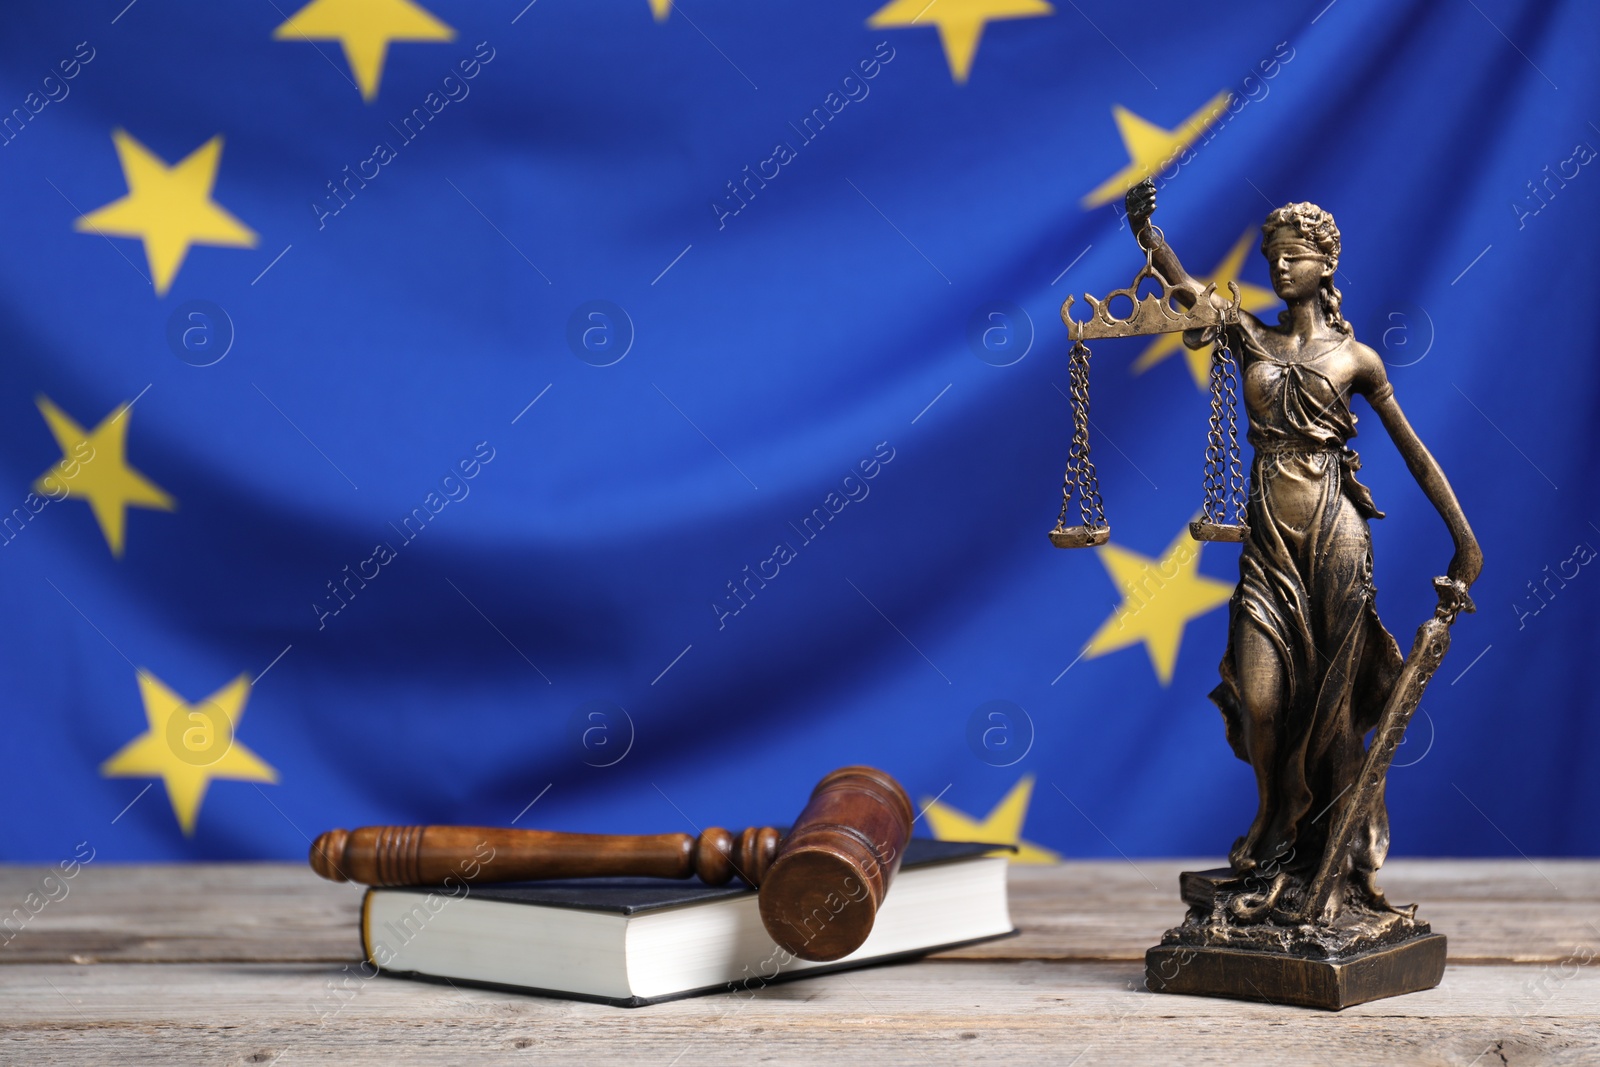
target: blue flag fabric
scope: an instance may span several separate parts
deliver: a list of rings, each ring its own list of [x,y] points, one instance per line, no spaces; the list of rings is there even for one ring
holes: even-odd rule
[[[0,188],[4,193],[0,585],[7,604],[2,859],[55,862],[85,841],[109,860],[298,857],[322,828],[379,823],[457,822],[640,833],[785,821],[832,766],[871,762],[900,777],[939,834],[1022,842],[1026,858],[1223,853],[1251,819],[1255,794],[1211,704],[1238,547],[1191,544],[1207,418],[1204,364],[1169,339],[1096,343],[1091,436],[1113,532],[1106,548],[1060,553],[1048,545],[1070,430],[1062,299],[1125,285],[1142,261],[1120,212],[1123,189],[1153,173],[1165,236],[1195,275],[1241,282],[1247,305],[1270,322],[1277,307],[1256,244],[1267,211],[1303,199],[1331,210],[1344,236],[1338,283],[1357,336],[1384,356],[1401,405],[1453,481],[1489,561],[1389,780],[1397,854],[1593,854],[1600,840],[1595,687],[1600,366],[1586,310],[1597,287],[1600,9],[1579,0],[1189,4],[974,0],[736,3],[731,0],[324,0],[283,6],[99,1],[12,9],[0,17]],[[1373,526],[1378,608],[1404,649],[1431,606],[1451,543],[1375,418],[1364,418],[1362,475],[1388,517]]]

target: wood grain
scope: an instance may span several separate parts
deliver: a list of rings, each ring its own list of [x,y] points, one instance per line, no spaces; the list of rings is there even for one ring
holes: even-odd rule
[[[1012,905],[1022,936],[919,962],[857,971],[634,1010],[379,977],[363,979],[355,968],[357,888],[325,882],[300,865],[87,866],[70,883],[69,895],[44,907],[0,952],[0,1064],[394,1064],[606,1063],[699,1064],[976,1063],[1296,1065],[1415,1064],[1600,1064],[1600,961],[1600,914],[1600,861],[1394,861],[1383,872],[1392,899],[1422,901],[1424,914],[1451,938],[1452,963],[1440,988],[1330,1014],[1288,1007],[1147,993],[1142,986],[1141,952],[1179,916],[1177,873],[1216,862],[1196,860],[1012,868]],[[38,888],[44,869],[0,867],[0,912]]]
[[[297,962],[351,961],[360,958],[356,926],[361,889],[324,882],[301,864],[201,864],[180,866],[89,865],[69,882],[69,896],[48,905],[0,950],[0,962],[191,962],[222,961]],[[1393,901],[1422,903],[1420,914],[1449,937],[1453,963],[1558,963],[1584,944],[1600,948],[1600,862],[1571,860],[1491,861],[1401,859],[1386,865],[1381,880]],[[969,959],[1134,961],[1184,914],[1176,889],[1179,871],[1217,865],[1216,860],[1077,862],[1048,867],[1011,867],[1011,905],[1021,937],[960,950],[951,956]],[[38,886],[45,868],[0,867],[0,911],[10,910]]]
[[[328,990],[343,975],[327,965],[40,965],[0,969],[0,1060],[13,1063],[224,1064],[566,1064],[575,1063],[816,1064],[1051,1063],[1084,1066],[1127,1063],[1254,1064],[1592,1064],[1600,1057],[1600,966],[1538,988],[1529,982],[1538,969],[1511,965],[1455,968],[1435,990],[1330,1013],[1195,997],[1163,996],[1142,991],[1138,967],[1120,963],[945,961],[890,966],[633,1010],[378,977],[339,996]]]
[[[304,864],[264,863],[171,865],[114,865],[95,862],[66,883],[68,895],[42,908],[0,952],[0,963],[57,962],[341,961],[360,958],[358,922],[361,888],[322,881]],[[19,906],[53,869],[0,866],[0,914]]]
[[[1600,951],[1600,862],[1584,860],[1485,861],[1399,859],[1384,866],[1379,881],[1396,904],[1420,903],[1419,916],[1450,939],[1449,958],[1453,963],[1552,963],[1564,960],[1585,944]],[[1091,960],[1139,960],[1163,931],[1181,921],[1185,908],[1177,898],[1178,872],[1221,865],[1219,860],[1198,859],[1185,861],[1077,862],[1054,866],[1013,866],[1009,877],[1013,920],[1023,933],[1017,939],[974,946],[949,954],[961,958]]]

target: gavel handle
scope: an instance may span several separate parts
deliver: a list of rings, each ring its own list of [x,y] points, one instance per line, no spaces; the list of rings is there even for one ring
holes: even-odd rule
[[[462,882],[495,882],[607,876],[698,877],[707,884],[721,885],[736,875],[756,887],[777,856],[780,833],[771,827],[748,828],[736,837],[723,828],[709,828],[695,836],[684,833],[653,835],[600,835],[500,828],[449,826],[369,826],[350,831],[335,828],[320,835],[309,850],[311,867],[324,878],[380,886],[441,885],[452,879]]]

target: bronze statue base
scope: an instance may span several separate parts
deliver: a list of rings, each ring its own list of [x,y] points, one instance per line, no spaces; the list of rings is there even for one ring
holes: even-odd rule
[[[1311,959],[1278,952],[1165,944],[1151,948],[1146,955],[1147,987],[1154,992],[1216,996],[1335,1010],[1369,1001],[1432,988],[1440,983],[1445,968],[1446,936],[1430,933],[1409,940],[1337,959]]]
[[[1433,988],[1443,979],[1447,939],[1409,913],[1351,892],[1335,923],[1306,924],[1292,917],[1292,903],[1303,888],[1290,878],[1277,906],[1265,908],[1264,913],[1241,920],[1238,910],[1241,901],[1263,911],[1261,878],[1222,870],[1184,873],[1179,880],[1190,911],[1183,924],[1170,930],[1146,955],[1147,987],[1154,992],[1218,996],[1335,1010],[1372,1000]]]

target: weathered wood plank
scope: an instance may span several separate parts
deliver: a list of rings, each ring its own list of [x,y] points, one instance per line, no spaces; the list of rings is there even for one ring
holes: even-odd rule
[[[98,864],[85,867],[66,885],[66,896],[47,904],[0,948],[0,963],[61,962],[345,961],[357,959],[356,916],[361,890],[320,880],[304,866],[291,864],[205,864],[174,866],[119,866]],[[1458,962],[1558,962],[1583,946],[1600,947],[1600,862],[1567,860],[1507,861],[1397,860],[1385,867],[1383,881],[1393,900],[1422,902],[1422,915],[1450,937],[1451,958]],[[953,955],[975,959],[1134,960],[1184,913],[1176,892],[1178,871],[1214,865],[1216,861],[1073,862],[1054,867],[1012,867],[1011,902],[1022,937],[965,949]],[[41,887],[44,868],[0,867],[0,920]]]
[[[361,889],[324,881],[302,864],[101,865],[84,866],[76,875],[45,895],[58,897],[31,916],[11,940],[0,948],[0,963],[125,961],[140,962],[231,960],[262,961],[312,961],[359,959],[358,917]],[[39,892],[51,868],[0,867],[0,922],[23,906],[27,894]]]
[[[826,976],[743,994],[718,995],[632,1010],[378,977],[335,994],[328,984],[345,976],[327,965],[23,965],[0,968],[0,1061],[15,1063],[393,1064],[598,1063],[815,1064],[848,1061],[879,1065],[955,1063],[1113,1063],[1257,1064],[1585,1064],[1600,1061],[1600,965],[1546,973],[1529,966],[1453,967],[1440,989],[1360,1006],[1335,1014],[1241,1002],[1150,994],[1138,986],[1139,969],[1126,963],[929,961]]]
[[[1450,959],[1455,962],[1560,962],[1585,947],[1600,953],[1600,862],[1589,860],[1484,861],[1399,859],[1385,866],[1380,880],[1392,902],[1420,902],[1419,915],[1450,939]],[[1177,894],[1178,872],[1220,865],[1220,861],[1075,862],[1052,867],[1012,867],[1009,877],[1013,920],[1024,931],[1018,939],[969,947],[949,955],[963,958],[1095,960],[1138,960],[1163,931],[1182,920],[1185,909]]]

